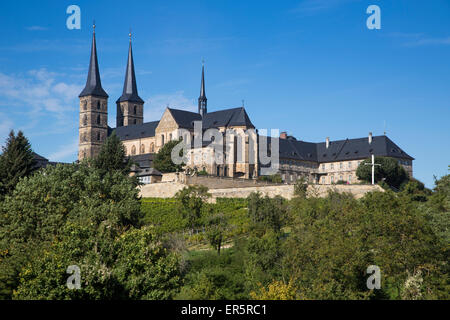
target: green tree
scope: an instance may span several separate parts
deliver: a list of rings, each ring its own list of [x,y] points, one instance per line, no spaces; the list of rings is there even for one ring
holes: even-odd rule
[[[195,185],[186,187],[176,193],[175,197],[178,201],[178,210],[188,221],[189,226],[193,229],[198,220],[201,216],[202,210],[207,199],[211,196],[208,192],[208,188],[200,185],[198,186]]]
[[[29,175],[35,170],[35,162],[32,149],[28,140],[24,135],[22,131],[18,131],[17,137],[12,129],[6,141],[6,145],[2,148],[3,152],[0,156],[0,199],[4,197],[6,194],[10,194],[14,189],[20,179]]]
[[[219,255],[224,238],[224,234],[228,226],[228,224],[224,214],[220,213],[209,218],[208,226],[207,237],[211,246],[216,250]]]
[[[171,154],[174,147],[180,143],[183,143],[181,139],[177,140],[173,140],[166,143],[158,152],[155,156],[153,163],[155,169],[159,171],[164,173],[181,171],[183,167],[183,164],[175,164],[172,160]],[[183,150],[180,151],[180,156],[182,156]]]
[[[296,285],[305,297],[312,299],[356,299],[385,298],[400,299],[407,279],[418,270],[427,270],[430,274],[424,277],[421,290],[426,298],[437,292],[433,274],[442,263],[443,259],[439,243],[425,216],[411,199],[403,194],[387,191],[367,193],[360,201],[346,194],[331,193],[327,198],[294,199],[290,207],[293,222],[290,236],[283,245],[283,276],[297,278]],[[369,265],[376,265],[381,268],[382,282],[381,290],[369,291],[366,286],[367,275],[364,273]]]
[[[375,167],[375,183],[379,182],[384,181],[391,187],[399,188],[402,184],[408,180],[408,175],[405,170],[398,162],[396,159],[388,157],[375,157],[375,163],[380,165]],[[371,164],[371,159],[365,159],[358,167],[356,173],[358,179],[368,182],[371,182],[372,178],[372,167],[368,164]]]
[[[51,246],[22,269],[20,276],[20,283],[12,298],[17,299],[143,299],[158,300],[171,298],[174,292],[179,286],[180,282],[178,256],[162,247],[159,240],[150,229],[132,229],[121,234],[121,236],[108,239],[95,232],[92,228],[69,223],[65,227],[60,240],[53,242]],[[68,275],[65,271],[70,264],[80,266],[81,288],[77,290],[71,290],[66,287]],[[103,241],[108,241],[110,250],[99,250]]]
[[[424,202],[428,200],[428,196],[432,195],[429,189],[425,188],[425,185],[417,179],[411,178],[411,179],[401,185],[400,188],[401,192],[402,192],[410,197],[414,201]]]
[[[256,290],[259,284],[266,285],[275,279],[278,279],[281,275],[281,262],[283,254],[281,247],[280,235],[270,230],[260,237],[251,235],[245,245],[245,259],[244,261],[247,287],[251,290]]]
[[[294,185],[294,194],[297,198],[298,197],[306,198],[307,194],[308,185],[306,179],[303,177],[302,177],[296,181]]]
[[[54,167],[47,167],[37,174],[22,179],[17,185],[12,195],[7,197],[0,207],[0,252],[9,252],[0,261],[0,290],[6,298],[11,296],[12,291],[17,285],[21,268],[37,257],[57,239],[61,238],[61,232],[67,222],[90,227],[91,234],[102,237],[103,241],[97,241],[95,250],[100,251],[110,252],[112,240],[130,226],[137,225],[140,215],[140,206],[137,189],[130,179],[118,171],[109,173],[102,177],[102,172],[84,163],[82,164],[58,165]]]
[[[112,133],[101,146],[101,149],[97,157],[93,159],[92,163],[94,167],[98,169],[104,176],[107,172],[118,171],[124,174],[129,174],[131,165],[131,161],[126,157],[125,147],[114,131]]]
[[[260,193],[252,193],[247,197],[248,207],[248,213],[252,222],[255,231],[264,233],[266,230],[270,229],[277,233],[281,230],[286,218],[286,210],[285,201],[282,197],[278,196],[271,198],[267,196],[262,197]]]

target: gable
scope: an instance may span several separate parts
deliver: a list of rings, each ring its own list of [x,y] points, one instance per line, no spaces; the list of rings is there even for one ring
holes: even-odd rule
[[[166,108],[166,109],[161,118],[155,131],[158,132],[163,132],[172,131],[178,128],[179,128],[179,126],[175,120],[169,108]]]

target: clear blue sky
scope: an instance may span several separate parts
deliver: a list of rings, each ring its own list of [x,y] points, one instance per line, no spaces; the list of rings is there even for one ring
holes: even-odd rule
[[[133,46],[139,93],[145,101],[145,121],[157,120],[166,106],[194,110],[199,92],[202,56],[206,61],[206,89],[209,110],[240,106],[242,99],[253,122],[259,128],[278,128],[306,141],[319,142],[329,136],[332,140],[367,136],[370,130],[376,135],[383,134],[385,120],[389,137],[416,159],[414,163],[415,176],[429,187],[433,187],[433,175],[444,176],[450,163],[450,0],[418,1],[411,0],[381,1],[346,0],[250,1],[213,0],[203,1],[111,1],[1,1],[0,8],[0,135],[3,144],[9,129],[22,129],[29,138],[35,151],[51,160],[70,162],[76,160],[78,131],[78,95],[86,81],[92,31],[92,19],[96,19],[98,55],[103,86],[109,95],[109,124],[115,127],[115,101],[121,94],[126,64],[129,27],[133,29]],[[66,25],[66,7],[76,3],[81,9],[81,30],[67,30]],[[366,26],[366,9],[371,3],[381,7],[381,30],[368,30]]]

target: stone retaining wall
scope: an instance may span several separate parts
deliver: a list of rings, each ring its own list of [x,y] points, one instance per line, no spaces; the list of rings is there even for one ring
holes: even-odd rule
[[[265,186],[238,187],[228,188],[210,188],[209,191],[212,195],[212,200],[215,201],[215,199],[220,197],[231,198],[245,198],[253,192],[259,192],[270,197],[281,196],[287,199],[291,199],[294,194],[294,185],[269,185]],[[308,185],[308,196],[325,197],[329,191],[334,191],[342,193],[351,193],[357,198],[363,197],[365,193],[373,191],[384,191],[381,187],[377,185]],[[183,189],[186,185],[178,182],[166,182],[164,183],[149,184],[141,187],[140,194],[143,197],[170,198],[174,196],[179,190]]]

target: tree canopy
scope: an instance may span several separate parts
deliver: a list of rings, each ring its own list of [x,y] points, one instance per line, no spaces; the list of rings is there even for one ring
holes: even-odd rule
[[[176,164],[172,161],[171,154],[174,147],[180,143],[183,143],[181,139],[179,140],[173,140],[166,143],[164,145],[158,152],[155,157],[153,163],[154,168],[160,172],[165,173],[181,171],[183,167],[183,164]],[[182,149],[179,154],[182,155]]]
[[[375,183],[379,182],[384,181],[391,187],[400,188],[401,184],[408,180],[408,175],[405,170],[398,162],[396,159],[388,157],[375,157],[375,163],[380,165],[375,167]],[[371,163],[371,159],[365,159],[358,167],[356,172],[357,178],[363,181],[371,182],[372,178],[372,170]]]
[[[20,130],[16,136],[13,130],[9,134],[5,145],[2,149],[2,153],[0,156],[0,199],[7,194],[11,193],[21,178],[29,175],[36,169],[34,157],[29,141]]]
[[[130,170],[131,164],[130,160],[126,156],[125,148],[123,144],[114,131],[112,133],[106,140],[102,145],[99,153],[96,158],[94,158],[92,162],[95,168],[97,168],[102,174],[113,171],[118,171],[124,174],[128,174]]]

